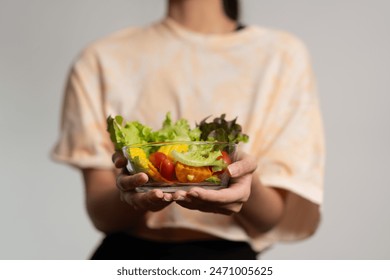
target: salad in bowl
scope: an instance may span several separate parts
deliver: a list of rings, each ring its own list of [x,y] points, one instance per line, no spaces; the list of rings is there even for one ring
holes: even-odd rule
[[[107,117],[107,129],[116,150],[122,152],[128,161],[127,170],[132,174],[143,172],[147,174],[149,179],[147,183],[135,190],[143,192],[156,188],[161,189],[165,192],[174,192],[180,189],[186,190],[194,186],[198,186],[210,189],[220,189],[228,186],[229,178],[227,167],[230,163],[234,162],[237,146],[241,142],[248,142],[248,136],[242,133],[242,129],[235,119],[230,121],[225,120],[225,113],[209,122],[207,117],[191,128],[188,121],[182,118],[174,123],[168,111],[160,129],[156,130],[137,121],[124,122],[123,116]]]

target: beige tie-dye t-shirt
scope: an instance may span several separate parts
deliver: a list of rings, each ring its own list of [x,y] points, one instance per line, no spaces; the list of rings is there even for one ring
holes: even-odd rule
[[[69,75],[63,106],[61,133],[52,153],[53,159],[80,168],[113,168],[111,157],[114,151],[106,129],[106,119],[108,115],[121,115],[127,120],[137,120],[154,128],[159,128],[167,112],[171,112],[173,119],[186,118],[193,125],[207,116],[219,116],[225,112],[227,120],[238,117],[238,122],[243,125],[243,131],[250,136],[250,142],[241,145],[241,149],[259,158],[256,174],[264,187],[279,187],[289,191],[286,210],[282,221],[272,230],[260,236],[251,236],[238,225],[233,217],[184,209],[174,203],[161,211],[147,214],[146,226],[150,228],[178,227],[199,230],[225,239],[247,241],[256,251],[260,251],[279,241],[295,240],[305,238],[315,232],[319,221],[323,194],[324,149],[323,132],[317,94],[309,56],[304,44],[290,33],[250,25],[239,31],[222,35],[208,35],[196,33],[186,29],[171,19],[168,18],[145,27],[124,29],[89,45],[75,61]]]

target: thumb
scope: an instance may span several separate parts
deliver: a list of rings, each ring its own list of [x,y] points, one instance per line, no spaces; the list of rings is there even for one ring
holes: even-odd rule
[[[122,168],[126,166],[127,159],[126,161],[126,159],[121,151],[116,151],[112,156],[112,160],[116,168]]]
[[[252,173],[256,170],[257,166],[257,162],[253,156],[246,154],[241,154],[241,156],[238,161],[237,161],[233,163],[228,166],[228,171],[231,177],[234,178],[240,177],[250,173]]]

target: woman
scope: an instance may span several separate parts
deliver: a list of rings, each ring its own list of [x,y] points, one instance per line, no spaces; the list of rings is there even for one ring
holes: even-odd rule
[[[169,0],[167,4],[167,14],[164,19],[143,28],[128,28],[97,41],[86,48],[75,63],[70,74],[63,111],[62,135],[53,152],[54,159],[73,165],[81,170],[85,181],[87,209],[93,224],[107,236],[91,258],[96,259],[256,259],[261,251],[282,240],[304,239],[314,233],[319,220],[322,197],[323,149],[322,129],[314,82],[306,49],[300,41],[288,33],[249,25],[244,27],[235,16],[239,14],[236,1],[207,0]],[[227,167],[232,178],[229,188],[216,191],[194,188],[187,192],[181,191],[171,194],[156,190],[145,193],[137,193],[133,189],[147,182],[146,174],[129,175],[124,171],[125,161],[119,153],[115,153],[106,130],[106,116],[120,114],[127,120],[136,120],[157,128],[168,110],[174,119],[182,117],[195,122],[209,115],[217,116],[226,113],[228,118],[238,117],[251,141],[242,148],[239,160]],[[132,249],[138,244],[142,250]],[[117,169],[113,170],[113,161]]]

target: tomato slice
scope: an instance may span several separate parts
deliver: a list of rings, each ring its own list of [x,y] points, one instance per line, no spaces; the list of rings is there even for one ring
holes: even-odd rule
[[[222,158],[224,162],[228,165],[232,163],[232,161],[229,155],[226,151],[221,151],[222,155],[223,156],[221,156],[216,159],[220,159]]]
[[[161,162],[160,169],[160,173],[164,178],[168,180],[173,181],[175,176],[175,166],[173,162],[173,161],[168,158],[166,158]]]
[[[222,155],[217,158],[217,159],[221,159],[228,165],[232,163],[232,161],[229,155],[226,151],[221,151]],[[214,175],[220,175],[224,173],[226,169],[216,172],[214,172]]]
[[[159,171],[161,166],[161,165],[164,160],[168,158],[167,157],[164,153],[159,152],[155,152],[151,154],[150,153],[149,160]]]

